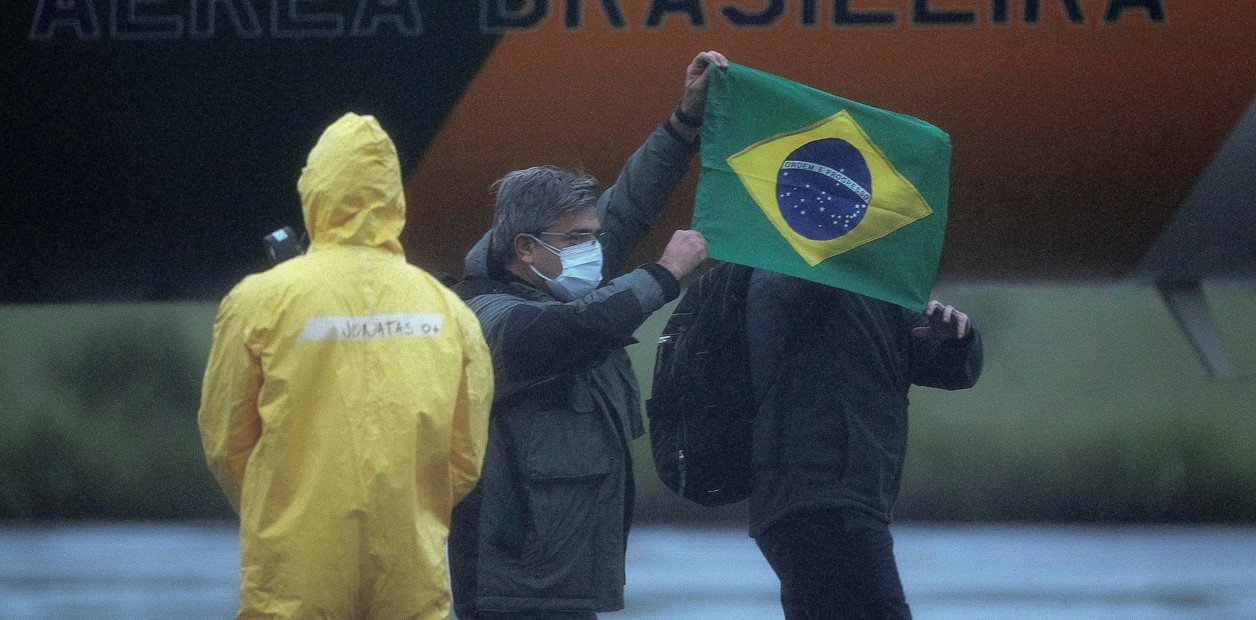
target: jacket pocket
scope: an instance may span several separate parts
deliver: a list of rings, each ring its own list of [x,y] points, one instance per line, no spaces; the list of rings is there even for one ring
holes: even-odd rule
[[[527,566],[532,587],[538,597],[557,599],[592,599],[597,597],[598,585],[603,579],[599,576],[608,568],[600,565],[601,547],[609,542],[602,536],[608,516],[602,496],[606,490],[607,473],[599,473],[580,477],[551,478],[530,482],[529,501],[533,528],[526,539],[524,561]]]
[[[537,411],[530,414],[531,422],[522,460],[525,477],[531,481],[555,480],[599,476],[611,472],[612,458],[607,446],[601,416],[596,413],[591,397],[586,403],[577,401],[573,397],[572,410]],[[578,410],[573,407],[580,407],[585,410]]]
[[[577,381],[566,399],[567,408],[530,412],[526,446],[521,457],[526,484],[530,519],[524,557],[531,589],[537,597],[560,599],[593,599],[597,592],[600,536],[617,483],[613,476],[615,457],[608,444],[604,421],[587,386]]]

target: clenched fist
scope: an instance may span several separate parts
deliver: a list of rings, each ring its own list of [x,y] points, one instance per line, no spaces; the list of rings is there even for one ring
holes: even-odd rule
[[[719,68],[728,68],[728,59],[717,51],[706,51],[698,54],[687,68],[685,80],[685,87],[678,107],[689,116],[699,118],[703,116],[707,94],[708,70],[712,65]]]
[[[701,234],[693,230],[678,230],[674,234],[657,263],[666,269],[680,282],[682,289],[702,275],[704,263],[707,257],[707,243]]]

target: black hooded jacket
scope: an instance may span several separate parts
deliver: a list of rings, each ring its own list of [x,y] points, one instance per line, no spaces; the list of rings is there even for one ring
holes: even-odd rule
[[[974,328],[961,340],[943,341],[912,336],[911,329],[926,324],[922,315],[857,293],[757,269],[751,279],[747,302],[747,324],[750,366],[754,395],[761,402],[755,420],[753,450],[754,481],[750,507],[751,536],[757,536],[785,515],[800,510],[829,507],[859,508],[888,523],[899,486],[908,439],[908,390],[912,384],[952,390],[974,386],[982,367],[982,339]]]

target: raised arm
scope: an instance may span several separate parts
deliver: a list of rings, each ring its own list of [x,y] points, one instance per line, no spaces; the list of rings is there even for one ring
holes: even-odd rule
[[[677,231],[658,262],[647,264],[610,282],[584,297],[567,303],[524,301],[510,294],[487,294],[474,297],[469,303],[479,317],[492,348],[497,379],[498,399],[504,398],[521,385],[529,385],[556,375],[591,368],[599,363],[611,352],[634,342],[632,335],[648,316],[679,295],[683,283],[692,279],[706,259],[706,247],[701,235],[693,231]]]
[[[512,386],[534,383],[550,376],[581,370],[595,366],[610,352],[633,342],[632,335],[648,315],[679,295],[679,283],[659,265],[651,265],[633,271],[613,280],[585,297],[566,303],[526,302],[509,295],[485,295],[471,300],[471,307],[483,318],[486,336],[492,345],[494,366],[498,379],[498,399],[506,397]]]
[[[620,273],[632,251],[649,230],[655,218],[662,210],[687,170],[692,157],[697,151],[696,138],[705,106],[707,86],[707,73],[712,65],[726,67],[728,61],[717,52],[702,52],[691,62],[686,71],[685,87],[677,109],[664,124],[654,130],[643,145],[628,159],[616,182],[601,195],[598,204],[598,214],[603,233],[604,273],[608,276]]]

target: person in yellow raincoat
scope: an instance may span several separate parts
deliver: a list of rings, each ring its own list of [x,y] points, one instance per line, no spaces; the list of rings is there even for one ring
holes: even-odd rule
[[[208,465],[240,518],[240,618],[446,618],[450,613],[445,547],[452,507],[476,485],[482,464],[493,385],[490,356],[476,319],[459,298],[419,268],[407,264],[398,239],[406,215],[396,147],[374,118],[347,113],[325,131],[309,156],[298,185],[311,246],[308,253],[243,280],[223,299],[214,325],[214,340],[204,380],[199,422]]]

